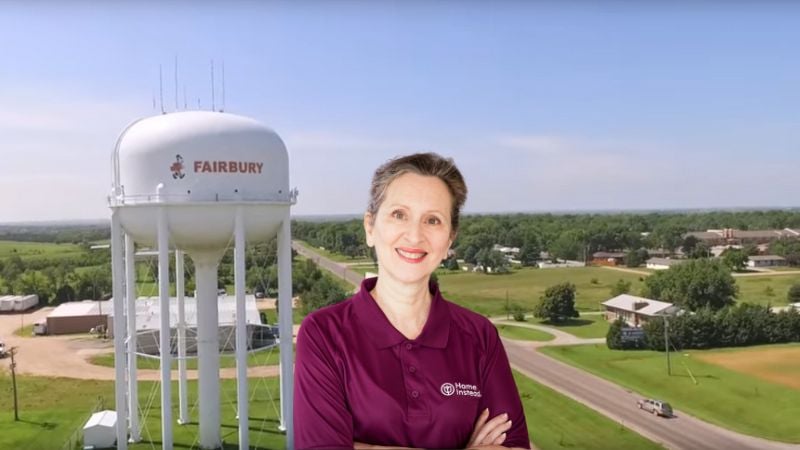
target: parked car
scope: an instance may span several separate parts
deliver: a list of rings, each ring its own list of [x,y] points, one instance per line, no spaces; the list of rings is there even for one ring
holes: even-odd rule
[[[637,402],[638,408],[658,416],[668,417],[672,417],[673,413],[672,408],[670,404],[659,400],[651,399],[642,399]]]
[[[5,346],[4,342],[0,341],[0,359],[1,359],[7,356],[8,354],[7,350]]]

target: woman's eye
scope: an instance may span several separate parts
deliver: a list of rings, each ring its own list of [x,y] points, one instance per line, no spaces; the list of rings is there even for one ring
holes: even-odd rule
[[[392,212],[392,217],[396,218],[397,219],[401,219],[401,220],[405,218],[405,214],[401,211],[399,210],[395,210],[397,211]]]
[[[427,220],[428,224],[433,225],[437,225],[441,223],[441,221],[440,219],[435,217],[432,217]]]

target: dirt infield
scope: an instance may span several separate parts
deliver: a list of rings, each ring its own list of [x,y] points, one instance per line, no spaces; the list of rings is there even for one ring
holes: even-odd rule
[[[754,376],[767,381],[784,385],[794,389],[800,390],[800,345],[792,345],[794,346],[745,349],[733,351],[724,351],[693,354],[699,359],[742,373]]]

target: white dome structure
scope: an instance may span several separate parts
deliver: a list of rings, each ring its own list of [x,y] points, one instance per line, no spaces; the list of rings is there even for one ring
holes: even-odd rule
[[[139,440],[135,357],[136,350],[134,242],[158,249],[160,316],[159,348],[170,348],[169,279],[169,251],[175,250],[178,303],[179,423],[188,422],[185,359],[186,324],[183,302],[183,254],[188,254],[194,262],[197,288],[197,341],[200,448],[217,448],[221,445],[217,282],[217,270],[220,259],[233,242],[236,313],[237,403],[240,448],[248,448],[247,342],[245,316],[245,245],[278,237],[280,336],[292,336],[291,286],[290,207],[296,202],[297,190],[290,190],[288,153],[283,142],[275,132],[252,119],[231,114],[205,111],[191,111],[167,114],[141,119],[128,126],[119,137],[112,156],[112,190],[109,201],[112,212],[112,269],[114,277],[113,297],[127,302],[114,301],[114,329],[128,332],[114,333],[117,377],[117,405],[128,403],[127,417],[118,409],[117,442],[120,449],[127,442],[125,425],[130,422],[130,440]],[[287,433],[287,448],[292,448],[292,339],[281,340],[281,422]],[[172,448],[171,387],[171,354],[161,351],[162,447]],[[127,368],[124,360],[127,340]]]

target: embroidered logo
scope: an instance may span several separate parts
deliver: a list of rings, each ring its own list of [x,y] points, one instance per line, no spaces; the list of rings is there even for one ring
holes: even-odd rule
[[[452,396],[455,392],[455,387],[450,383],[443,383],[441,386],[440,390],[443,395],[448,396]]]
[[[468,384],[460,383],[458,382],[452,383],[447,382],[442,384],[440,388],[440,392],[444,395],[449,397],[454,395],[480,398],[482,395],[480,391],[477,386]]]
[[[182,179],[185,177],[185,173],[183,171],[184,166],[183,165],[183,158],[179,153],[176,157],[176,162],[172,163],[170,167],[172,174],[173,179]]]

